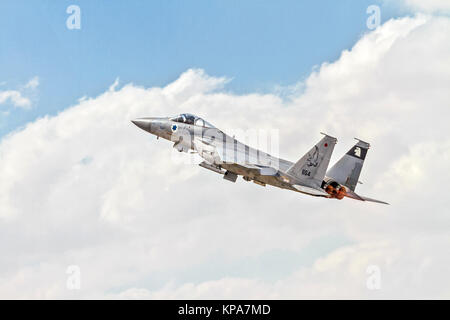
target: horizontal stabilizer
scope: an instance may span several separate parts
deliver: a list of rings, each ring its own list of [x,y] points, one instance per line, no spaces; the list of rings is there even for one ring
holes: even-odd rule
[[[347,190],[345,196],[356,200],[373,202],[385,204],[389,205],[389,203],[383,201],[370,198],[363,196],[361,196],[350,190]]]

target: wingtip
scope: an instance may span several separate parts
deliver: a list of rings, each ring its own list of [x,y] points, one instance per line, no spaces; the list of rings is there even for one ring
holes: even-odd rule
[[[354,137],[354,139],[362,143],[366,144],[366,146],[369,150],[370,146],[370,143],[358,138]]]
[[[334,139],[336,142],[337,144],[337,138],[330,135],[326,133],[322,132],[319,133],[327,137]]]

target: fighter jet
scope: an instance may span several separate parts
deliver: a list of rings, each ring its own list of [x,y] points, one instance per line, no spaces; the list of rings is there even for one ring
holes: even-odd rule
[[[375,202],[387,204],[386,202],[358,195],[355,190],[367,152],[370,147],[369,143],[359,140],[331,169],[327,170],[337,139],[327,134],[302,157],[295,163],[278,158],[242,143],[222,131],[200,117],[188,113],[184,113],[173,117],[153,117],[139,118],[131,121],[138,127],[156,136],[174,142],[173,148],[181,152],[196,152],[204,161],[198,165],[204,168],[220,174],[228,181],[235,182],[240,174],[247,181],[251,181],[262,186],[270,185],[302,193],[313,196],[340,200],[346,197],[357,200]]]

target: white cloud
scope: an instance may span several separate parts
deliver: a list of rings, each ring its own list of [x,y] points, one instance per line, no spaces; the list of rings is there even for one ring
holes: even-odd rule
[[[27,108],[31,107],[32,103],[31,98],[24,96],[23,90],[5,90],[0,92],[0,105],[3,104],[9,103],[16,107]],[[38,87],[39,83],[39,78],[34,76],[28,83],[23,86],[23,89],[28,90],[34,90]]]
[[[410,8],[414,10],[424,12],[431,13],[435,12],[440,13],[438,12],[445,13],[450,13],[450,2],[447,0],[429,0],[425,1],[421,0],[403,0],[404,4],[405,5]]]
[[[119,78],[117,77],[114,82],[109,88],[108,90],[111,91],[115,91],[115,90],[119,84]]]
[[[236,299],[289,299],[294,297],[299,299],[324,298],[340,298],[344,299],[365,298],[377,299],[384,298],[392,299],[425,297],[432,298],[447,297],[450,293],[450,289],[442,284],[442,279],[434,274],[444,275],[448,261],[445,257],[433,257],[430,253],[423,251],[424,247],[435,243],[423,238],[406,246],[395,243],[366,243],[341,248],[320,259],[310,267],[304,267],[285,277],[275,281],[269,281],[252,277],[246,278],[225,277],[220,279],[194,283],[190,282],[177,286],[170,282],[160,289],[154,292],[144,289],[132,288],[110,297],[115,298],[138,299],[209,299],[213,298]],[[380,290],[369,290],[366,284],[367,278],[371,275],[366,272],[368,267],[375,264],[380,268]],[[447,245],[442,244],[436,249],[445,251]],[[448,240],[448,238],[435,240]]]
[[[144,88],[132,85],[108,91],[97,97],[84,99],[56,116],[42,118],[3,138],[0,144],[0,249],[2,256],[0,267],[0,297],[11,298],[37,297],[201,298],[239,297],[254,298],[340,297],[345,298],[450,298],[449,257],[446,253],[450,240],[446,183],[450,173],[450,138],[447,127],[450,77],[450,43],[446,39],[450,25],[449,18],[419,16],[390,21],[362,38],[335,62],[325,63],[304,82],[302,93],[286,101],[276,94],[233,95],[222,90],[228,79],[208,76],[202,70],[189,70],[165,87]],[[392,202],[391,207],[358,202],[318,199],[270,187],[264,188],[240,180],[235,184],[224,181],[220,176],[200,168],[171,161],[171,144],[146,134],[128,121],[136,117],[172,115],[184,111],[200,114],[221,128],[251,128],[280,129],[281,156],[297,160],[320,136],[318,131],[325,131],[340,138],[332,162],[351,147],[353,135],[370,141],[373,147],[367,158],[358,192]],[[365,287],[367,265],[377,265],[381,268],[382,288],[373,292]],[[81,291],[66,290],[66,267],[75,264],[81,267]]]
[[[24,88],[29,89],[36,89],[39,85],[40,81],[39,83],[39,78],[36,76],[31,79],[30,80],[24,87]]]
[[[31,101],[27,98],[22,96],[21,92],[16,90],[8,90],[4,91],[0,91],[0,104],[3,104],[8,102],[8,101],[17,107],[28,107],[31,105]]]

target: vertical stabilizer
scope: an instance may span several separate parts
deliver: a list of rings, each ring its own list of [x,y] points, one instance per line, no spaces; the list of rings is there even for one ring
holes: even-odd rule
[[[370,147],[370,144],[359,139],[357,139],[358,141],[338,162],[331,167],[325,175],[342,185],[345,185],[353,191],[355,190],[364,162],[367,152]]]
[[[303,185],[315,188],[320,188],[335,145],[338,139],[327,135],[326,134],[313,148],[287,170],[287,174],[297,179]]]

